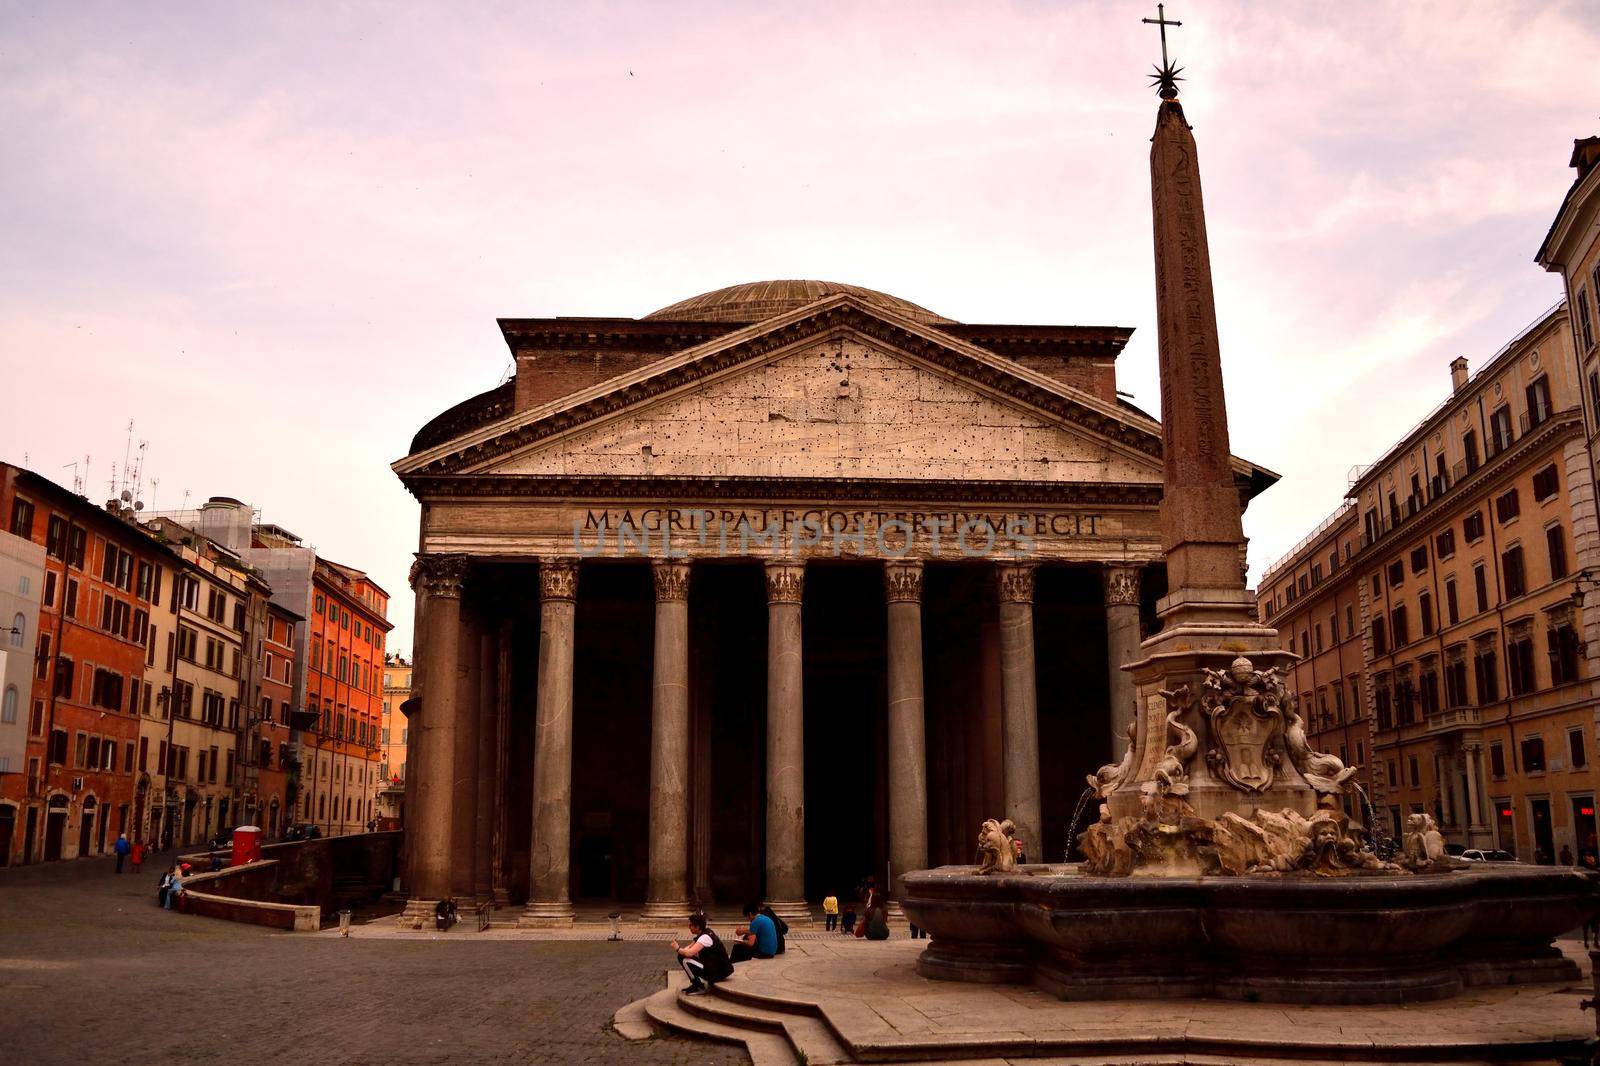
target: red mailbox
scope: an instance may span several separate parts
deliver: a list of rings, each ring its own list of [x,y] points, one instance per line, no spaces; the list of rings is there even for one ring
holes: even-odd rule
[[[261,829],[256,826],[241,826],[236,828],[232,836],[232,853],[230,867],[261,860]]]

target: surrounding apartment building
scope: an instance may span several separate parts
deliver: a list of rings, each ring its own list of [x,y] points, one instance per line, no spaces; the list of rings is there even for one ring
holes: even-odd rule
[[[247,817],[263,829],[268,839],[276,839],[292,819],[298,785],[298,758],[293,747],[290,725],[298,666],[297,657],[298,631],[305,619],[277,603],[267,602],[263,629],[257,643],[258,682],[251,721],[255,748],[249,763],[253,769],[254,789],[244,800]]]
[[[377,799],[378,817],[392,820],[395,825],[403,824],[407,753],[409,739],[408,718],[403,705],[412,697],[412,663],[400,654],[385,654],[383,668],[383,704],[381,729],[382,761]]]
[[[1554,862],[1564,848],[1575,857],[1596,851],[1595,672],[1585,656],[1575,530],[1593,527],[1592,490],[1570,320],[1564,303],[1543,315],[1470,377],[1464,358],[1451,363],[1451,395],[1352,483],[1346,507],[1264,577],[1258,597],[1261,617],[1283,631],[1286,645],[1304,656],[1293,672],[1318,745],[1331,751],[1366,739],[1338,721],[1336,675],[1363,704],[1374,801],[1389,832],[1397,833],[1408,813],[1430,812],[1453,844],[1509,850],[1530,861]],[[1331,696],[1324,716],[1323,679]]]
[[[30,642],[33,668],[28,697],[25,773],[0,775],[0,801],[22,827],[13,830],[8,862],[32,862],[104,853],[119,833],[131,830],[136,793],[135,764],[142,710],[153,693],[146,675],[151,619],[161,610],[160,593],[164,577],[183,565],[175,553],[144,533],[115,501],[105,509],[38,475],[10,464],[0,464],[0,509],[12,534],[45,548],[38,617]]]
[[[26,764],[27,712],[32,692],[35,641],[37,637],[44,571],[45,546],[7,530],[0,530],[0,779],[10,776],[22,781]],[[21,822],[18,802],[0,799],[0,867],[9,864]],[[23,507],[15,517],[27,515]],[[0,784],[0,797],[6,793]]]
[[[306,708],[321,710],[319,726],[309,734],[303,760],[306,785],[302,792],[301,821],[318,824],[326,834],[360,832],[375,819],[382,758],[380,735],[383,705],[382,666],[387,631],[387,593],[361,571],[318,558],[313,575],[312,611],[309,619]]]
[[[1583,388],[1582,405],[1587,464],[1583,478],[1575,477],[1570,490],[1582,497],[1591,497],[1585,510],[1595,509],[1592,501],[1600,476],[1600,341],[1600,136],[1575,140],[1569,164],[1577,173],[1535,257],[1541,267],[1562,274],[1579,378]],[[1593,572],[1586,573],[1583,587],[1584,643],[1592,662],[1600,663],[1600,583]],[[1587,568],[1600,564],[1600,530],[1580,519],[1573,532],[1577,549]]]

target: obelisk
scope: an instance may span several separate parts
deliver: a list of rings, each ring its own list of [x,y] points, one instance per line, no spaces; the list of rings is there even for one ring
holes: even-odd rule
[[[1263,731],[1261,751],[1239,753],[1248,758],[1278,762],[1258,789],[1246,791],[1227,781],[1228,747],[1238,738],[1218,735],[1202,697],[1208,670],[1228,669],[1243,655],[1257,672],[1288,664],[1294,656],[1282,650],[1276,631],[1256,622],[1242,567],[1241,491],[1233,469],[1196,142],[1177,95],[1177,70],[1165,59],[1157,74],[1161,99],[1150,154],[1163,442],[1164,491],[1160,514],[1169,592],[1156,607],[1163,628],[1141,645],[1141,660],[1124,666],[1134,677],[1137,711],[1134,762],[1105,799],[1113,816],[1137,815],[1151,792],[1173,790],[1206,819],[1232,812],[1247,816],[1255,806],[1314,812],[1317,798],[1301,775],[1275,754],[1279,743]]]

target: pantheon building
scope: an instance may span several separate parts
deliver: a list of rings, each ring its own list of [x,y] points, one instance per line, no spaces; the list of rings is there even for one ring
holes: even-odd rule
[[[1166,586],[1156,508],[1162,496],[1162,425],[1117,395],[1116,360],[1133,331],[1109,326],[966,325],[875,290],[812,280],[733,285],[636,318],[501,319],[516,364],[514,379],[448,409],[422,428],[394,470],[420,502],[416,699],[409,705],[406,891],[418,916],[443,896],[512,908],[528,926],[570,923],[575,902],[607,901],[664,921],[701,906],[761,897],[791,915],[826,894],[930,865],[972,861],[980,821],[1010,816],[1032,861],[1061,861],[1085,775],[1120,751],[1134,696],[1120,664],[1134,660]],[[1235,458],[1240,509],[1276,475]]]

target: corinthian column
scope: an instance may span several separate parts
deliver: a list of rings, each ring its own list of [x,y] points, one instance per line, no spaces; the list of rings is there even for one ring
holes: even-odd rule
[[[1033,861],[1043,861],[1045,851],[1041,837],[1042,825],[1033,612],[1035,566],[1031,564],[1004,564],[999,567],[998,580],[1002,690],[1005,817],[1010,818]]]
[[[533,827],[530,866],[530,898],[518,922],[520,926],[568,925],[574,920],[569,891],[570,848],[574,619],[578,574],[577,560],[551,557],[540,562],[541,620],[537,685],[533,787]]]
[[[691,568],[687,562],[658,561],[652,564],[656,600],[653,671],[649,835],[649,892],[641,918],[680,926],[689,914],[687,864],[690,811],[689,789],[690,726],[688,696],[689,657],[687,595]]]
[[[462,906],[471,906],[477,897],[477,864],[476,829],[478,817],[478,786],[479,774],[478,723],[479,669],[478,645],[479,625],[471,609],[461,612],[457,669],[454,677],[456,688],[452,790],[452,894]]]
[[[1133,677],[1122,667],[1140,659],[1140,569],[1132,566],[1108,565],[1102,570],[1107,633],[1110,751],[1105,755],[1108,762],[1120,761],[1127,726],[1134,719],[1136,698]]]
[[[898,901],[900,878],[906,873],[927,867],[927,807],[921,605],[923,566],[921,561],[887,561],[884,572],[887,604],[887,631],[889,856],[894,882],[887,887],[892,897]]]
[[[768,624],[766,775],[767,783],[766,828],[766,899],[776,912],[790,922],[810,920],[810,913],[804,899],[804,790],[802,631],[803,567],[802,563],[766,563]]]
[[[418,757],[409,785],[413,798],[408,812],[409,898],[402,924],[431,923],[436,903],[452,893],[453,780],[456,732],[461,586],[468,565],[465,555],[426,555],[418,557],[417,576],[422,613],[419,629],[421,652],[417,666],[422,685],[422,711],[412,716],[409,723]]]

